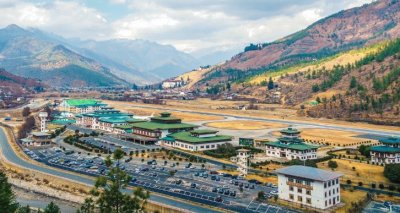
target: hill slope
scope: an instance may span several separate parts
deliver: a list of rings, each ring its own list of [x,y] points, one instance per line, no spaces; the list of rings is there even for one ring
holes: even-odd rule
[[[396,38],[400,36],[400,1],[396,0],[381,0],[359,7],[340,12],[320,20],[311,25],[305,29],[271,43],[267,43],[247,46],[244,51],[206,75],[202,83],[212,84],[217,82],[231,80],[239,80],[254,75],[276,69],[278,67],[306,61],[311,61],[335,54],[339,52],[379,42],[383,40]]]
[[[277,80],[277,82],[283,95],[283,100],[286,105],[299,107],[299,113],[314,117],[323,117],[365,121],[377,123],[400,125],[400,38],[392,42],[382,44],[378,50],[362,58],[355,63],[348,64],[336,65],[330,68],[321,67],[286,75]]]
[[[105,67],[93,60],[85,57],[74,52],[62,45],[53,43],[37,35],[33,32],[23,29],[15,25],[10,25],[0,31],[0,67],[4,68],[7,70],[13,70],[13,73],[22,76],[32,78],[37,78],[42,80],[47,84],[53,86],[73,86],[76,80],[80,82],[78,86],[104,86],[127,85],[127,82],[115,76]],[[72,65],[75,73],[85,73],[78,79],[72,79],[70,73],[61,72],[53,72],[62,69],[66,69]],[[103,81],[99,82],[89,80],[97,77],[101,77]]]
[[[14,75],[10,73],[3,69],[0,69],[0,96],[6,95],[11,96],[20,96],[29,92],[40,91],[43,89],[44,85],[32,79],[25,78]]]
[[[92,40],[86,41],[74,41],[75,45],[90,51],[89,56],[104,63],[109,67],[116,68],[117,74],[129,74],[131,70],[135,70],[145,77],[144,79],[153,83],[168,78],[177,76],[189,70],[199,66],[200,62],[190,55],[180,51],[169,45],[163,45],[153,42],[143,40],[113,39],[115,40],[97,41]],[[114,62],[115,64],[107,63],[110,61]]]

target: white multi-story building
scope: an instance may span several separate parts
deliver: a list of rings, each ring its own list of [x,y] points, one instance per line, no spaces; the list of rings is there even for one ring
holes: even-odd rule
[[[378,141],[383,145],[377,146],[372,146],[370,150],[371,160],[371,162],[381,164],[393,164],[400,163],[400,138],[392,137],[382,139]]]
[[[300,137],[300,132],[296,129],[292,128],[288,128],[280,131],[282,135],[276,142],[272,142],[266,143],[266,155],[270,157],[282,158],[287,160],[298,159],[300,160],[315,159],[317,158],[317,152],[318,146],[314,146],[306,143]]]
[[[313,208],[326,209],[333,207],[341,202],[340,191],[340,178],[343,174],[305,166],[291,166],[276,170],[278,177],[278,195],[280,199],[305,205]]]
[[[198,151],[213,150],[224,144],[231,143],[233,137],[224,135],[219,135],[215,134],[219,131],[202,129],[202,130],[183,131],[170,134],[167,136],[160,139],[160,146],[172,147],[190,151]]]
[[[242,175],[246,176],[248,173],[249,162],[250,156],[250,150],[244,149],[241,149],[237,150],[238,154],[236,158],[237,160],[237,162],[238,168],[237,168],[241,175]]]

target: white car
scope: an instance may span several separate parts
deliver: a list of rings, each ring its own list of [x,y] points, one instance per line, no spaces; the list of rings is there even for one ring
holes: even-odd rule
[[[269,193],[273,195],[278,195],[278,191],[274,190]]]

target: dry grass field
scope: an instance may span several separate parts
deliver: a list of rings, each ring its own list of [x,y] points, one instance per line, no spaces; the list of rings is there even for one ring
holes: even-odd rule
[[[362,142],[365,141],[369,141],[369,140],[373,143],[377,143],[377,141],[365,138],[357,137],[358,133],[353,132],[336,130],[322,129],[312,128],[314,129],[305,129],[301,130],[301,138],[313,141],[317,141],[325,143],[329,143],[336,146],[349,145]],[[279,131],[271,133],[275,136],[280,136],[280,135]]]
[[[244,120],[236,120],[232,121],[228,121],[214,122],[206,123],[205,125],[209,127],[217,128],[221,129],[240,130],[255,130],[271,128],[282,128],[287,127],[287,125],[276,123],[271,123],[258,121]]]
[[[136,115],[143,116],[148,116],[152,115],[156,116],[160,113],[166,111],[168,111],[168,109],[163,110],[153,109],[142,108],[130,105],[124,104],[120,104],[124,102],[108,101],[106,102],[111,106],[123,111],[132,113]],[[224,118],[225,117],[221,116],[203,115],[194,113],[178,112],[171,112],[172,115],[180,118],[184,121],[187,122],[204,121],[223,120]]]
[[[351,191],[347,189],[348,190],[345,190],[341,189],[341,201],[345,203],[345,206],[341,208],[336,210],[335,212],[340,213],[347,213],[348,211],[351,207],[351,203],[354,202],[358,202],[363,200],[367,196],[367,192],[358,190]]]
[[[351,180],[353,184],[358,184],[358,182],[362,182],[364,186],[368,186],[372,183],[383,183],[387,186],[388,184],[392,184],[387,178],[383,176],[384,167],[380,166],[363,163],[355,162],[351,160],[339,159],[334,159],[338,165],[337,169],[335,171],[343,174],[342,181],[345,184],[347,180]],[[322,162],[317,164],[319,169],[323,169],[330,170],[327,162]],[[355,170],[352,169],[355,167]]]
[[[139,116],[145,111],[149,116],[153,112],[173,110],[172,109],[190,110],[198,112],[222,113],[228,115],[236,115],[247,116],[257,118],[264,118],[286,120],[291,120],[301,122],[312,122],[318,124],[331,124],[343,126],[350,126],[354,127],[355,122],[341,121],[330,119],[318,119],[298,116],[295,109],[285,108],[276,104],[257,104],[261,110],[238,110],[237,107],[249,103],[245,101],[230,101],[212,100],[204,98],[200,98],[196,100],[167,100],[166,105],[159,105],[147,104],[132,102],[104,101],[104,102],[121,110],[134,110],[135,107]],[[400,127],[368,124],[369,123],[356,122],[357,127],[364,128],[400,131]],[[165,108],[161,110],[151,110],[139,109],[143,106],[148,106],[160,108]],[[205,115],[199,115],[202,120],[204,120]]]
[[[319,129],[304,129],[301,134],[301,135],[304,139],[320,141],[328,142],[332,144],[343,145],[352,144],[364,141],[367,141],[371,139],[356,137],[360,134],[354,132],[342,131],[337,130]],[[377,141],[371,140],[372,142],[376,142]]]

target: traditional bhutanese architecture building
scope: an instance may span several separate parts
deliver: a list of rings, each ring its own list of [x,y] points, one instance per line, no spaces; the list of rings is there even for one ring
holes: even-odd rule
[[[379,142],[383,145],[377,146],[372,146],[370,150],[371,160],[371,162],[381,164],[389,164],[400,163],[400,138],[396,137],[391,137],[379,140]]]
[[[177,132],[164,137],[160,141],[160,145],[170,147],[177,148],[190,151],[199,151],[212,150],[217,149],[220,145],[232,142],[232,137],[224,135],[218,135],[216,134],[218,131],[203,129],[201,130],[196,130],[181,132]]]
[[[43,132],[32,132],[32,134],[28,137],[20,140],[22,146],[29,147],[35,147],[48,146],[52,145],[51,139],[51,135],[47,133]]]
[[[280,199],[312,207],[312,208],[323,209],[333,208],[340,203],[340,178],[343,174],[305,166],[291,166],[282,168],[275,171],[278,177],[278,195]]]
[[[112,132],[116,126],[125,125],[129,124],[131,122],[136,122],[137,120],[138,119],[133,119],[133,114],[125,113],[120,112],[122,111],[111,109],[113,108],[101,108],[101,110],[97,110],[93,112],[89,113],[85,113],[78,115],[76,115],[76,123],[79,125],[87,127],[96,130],[96,129],[105,131]]]
[[[92,99],[66,99],[61,102],[60,107],[60,111],[64,111],[72,113],[79,113],[79,114],[92,112],[98,110],[99,110],[103,107],[104,107],[108,106],[100,101]]]
[[[171,116],[171,114],[167,112],[163,112],[159,116],[151,117],[150,121],[146,122],[132,123],[132,134],[148,137],[155,138],[161,138],[167,136],[168,134],[185,131],[190,131],[198,127],[198,126],[186,123],[182,123],[181,119]]]
[[[317,153],[318,146],[315,146],[307,144],[300,137],[300,132],[296,129],[292,128],[288,128],[280,131],[282,135],[276,142],[272,142],[266,143],[266,155],[270,157],[284,158],[289,160],[296,159],[304,160],[311,159],[317,159]]]

